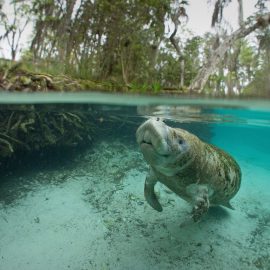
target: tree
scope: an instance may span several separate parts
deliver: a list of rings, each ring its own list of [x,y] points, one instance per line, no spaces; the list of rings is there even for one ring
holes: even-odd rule
[[[30,12],[34,17],[34,29],[30,49],[31,54],[36,62],[50,63],[56,71],[78,77],[103,81],[108,81],[126,86],[125,90],[136,85],[161,85],[166,88],[185,89],[189,86],[190,91],[199,92],[210,90],[216,93],[223,93],[225,89],[230,94],[240,93],[244,82],[252,80],[256,72],[252,66],[249,70],[247,61],[240,61],[249,50],[242,40],[247,35],[256,30],[259,34],[263,32],[262,28],[269,24],[269,15],[265,14],[266,0],[257,0],[258,16],[249,18],[247,22],[243,22],[243,0],[237,0],[239,4],[239,29],[231,34],[229,34],[223,23],[223,11],[233,0],[215,0],[212,20],[212,24],[217,30],[215,35],[209,34],[203,37],[192,37],[187,39],[185,23],[188,18],[186,11],[189,1],[163,0],[149,0],[145,1],[123,0],[116,1],[106,0],[82,1],[70,0],[29,0]],[[10,36],[10,43],[12,48],[12,26],[6,31]],[[13,2],[17,5],[26,4],[25,0]],[[168,25],[172,31],[167,31]],[[244,51],[242,55],[242,45]],[[266,51],[262,52],[266,55]]]
[[[229,47],[233,44],[238,40],[245,37],[255,30],[259,28],[268,26],[270,23],[270,13],[260,16],[251,22],[248,21],[226,38],[223,41],[213,52],[207,62],[199,72],[195,79],[191,84],[189,88],[191,92],[202,92],[205,85],[209,77],[216,69],[223,58]]]
[[[19,2],[15,1],[10,1],[10,6],[11,4],[13,12],[12,14],[8,16],[4,13],[2,12],[0,15],[2,19],[2,25],[4,26],[5,32],[3,36],[0,38],[5,39],[6,39],[10,49],[11,55],[11,59],[14,61],[18,52],[20,48],[20,43],[22,35],[27,26],[30,21],[30,6],[28,2],[26,1]]]

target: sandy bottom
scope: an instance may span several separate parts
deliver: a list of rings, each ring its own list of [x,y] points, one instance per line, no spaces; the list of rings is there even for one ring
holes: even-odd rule
[[[243,173],[243,183],[238,195],[231,201],[236,210],[228,210],[221,207],[211,209],[207,216],[199,223],[193,223],[190,219],[191,207],[184,201],[159,184],[157,188],[164,210],[161,214],[153,210],[145,201],[143,195],[144,179],[148,168],[136,148],[126,146],[117,141],[112,143],[102,143],[75,159],[73,164],[44,170],[26,172],[19,176],[11,176],[0,183],[1,193],[0,202],[0,269],[7,270],[53,270],[72,269],[77,270],[96,269],[100,270],[107,269],[179,269],[183,270],[204,269],[270,269],[270,216],[269,181],[270,171],[259,167],[255,167],[243,160],[239,160]]]

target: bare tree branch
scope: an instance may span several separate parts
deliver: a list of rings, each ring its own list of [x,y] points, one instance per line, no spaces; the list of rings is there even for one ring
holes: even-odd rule
[[[203,89],[210,75],[217,69],[218,65],[223,58],[226,52],[231,45],[237,40],[245,37],[251,33],[255,30],[261,27],[267,27],[270,23],[270,13],[268,13],[258,17],[256,21],[251,25],[249,27],[249,23],[244,24],[238,29],[229,36],[214,50],[207,63],[204,65],[190,85],[189,89],[192,93],[194,91],[200,93]]]

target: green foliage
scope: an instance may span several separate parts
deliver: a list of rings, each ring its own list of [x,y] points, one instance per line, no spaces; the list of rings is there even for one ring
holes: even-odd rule
[[[129,86],[129,91],[132,92],[137,93],[141,93],[143,94],[147,92],[149,88],[150,87],[146,84],[141,84],[131,83]]]
[[[152,85],[153,92],[157,94],[158,93],[160,92],[162,88],[161,87],[160,83],[156,82],[155,81]]]
[[[239,58],[239,64],[242,65],[251,66],[254,61],[254,50],[250,47],[245,44],[246,45],[242,45],[241,50],[241,52]]]
[[[255,78],[251,83],[244,87],[242,91],[242,95],[246,96],[259,97],[266,97],[270,98],[270,86],[269,71],[263,70],[259,70],[261,71],[257,71],[256,74]]]
[[[32,72],[48,74],[53,77],[64,76],[83,82],[83,90],[86,84],[90,89],[96,83],[103,86],[97,89],[106,87],[111,91],[121,90],[160,93],[163,89],[176,90],[187,89],[198,74],[199,70],[204,66],[211,57],[213,50],[219,46],[226,38],[228,34],[221,23],[223,10],[231,1],[227,0],[216,1],[213,17],[215,23],[219,23],[219,34],[206,33],[203,37],[193,36],[181,21],[175,40],[179,47],[179,51],[170,39],[167,27],[169,21],[176,21],[180,13],[186,12],[185,8],[190,1],[161,0],[133,1],[125,0],[113,1],[109,0],[79,1],[72,0],[68,1],[34,0],[32,1],[11,1],[16,20],[12,22],[5,14],[0,13],[1,18],[6,28],[6,34],[1,38],[7,38],[22,31],[23,21],[32,19],[34,30],[28,49],[22,53],[22,61],[25,67]],[[235,41],[227,51],[216,71],[209,79],[205,92],[223,95],[228,90],[237,89],[236,93],[241,94],[241,89],[252,83],[261,72],[268,69],[270,56],[269,40],[270,36],[268,28],[256,30],[258,45],[253,45],[248,41]],[[257,0],[258,14],[265,12],[265,0]],[[28,79],[20,78],[15,85],[19,87],[20,83],[32,86]],[[21,49],[12,44],[12,58],[15,59],[17,51]],[[59,82],[56,88],[62,90],[66,88]],[[38,85],[49,90],[47,82]],[[255,14],[249,18],[250,24],[254,22]],[[36,90],[35,86],[29,89]],[[179,6],[185,10],[180,11]]]
[[[157,78],[161,85],[164,87],[177,89],[179,84],[180,64],[179,60],[172,54],[173,48],[169,45],[167,45],[167,47],[163,49],[161,49],[157,63],[158,68],[157,69]]]
[[[185,77],[184,75],[185,80],[185,85],[190,85],[192,80],[194,79],[201,65],[200,55],[200,51],[202,44],[202,38],[197,36],[187,40],[186,45],[184,49],[185,70]]]

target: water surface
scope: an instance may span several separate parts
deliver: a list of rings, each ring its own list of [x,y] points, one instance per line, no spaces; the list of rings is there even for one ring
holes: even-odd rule
[[[0,269],[33,269],[37,270],[50,269],[270,269],[270,201],[269,196],[270,180],[270,105],[269,101],[251,100],[230,100],[129,96],[90,94],[0,94],[1,114],[20,114],[20,110],[44,113],[51,119],[62,113],[85,115],[84,122],[91,121],[94,128],[89,133],[90,138],[69,148],[49,148],[37,150],[31,153],[22,151],[9,165],[1,168],[0,194]],[[216,145],[232,155],[240,165],[243,174],[241,189],[231,202],[236,210],[231,210],[220,207],[212,208],[200,223],[193,223],[190,217],[191,206],[159,183],[156,189],[164,209],[162,213],[155,212],[145,201],[143,194],[144,181],[148,168],[136,144],[135,137],[136,128],[149,117],[162,117],[168,125],[183,128],[195,134],[203,140]]]

